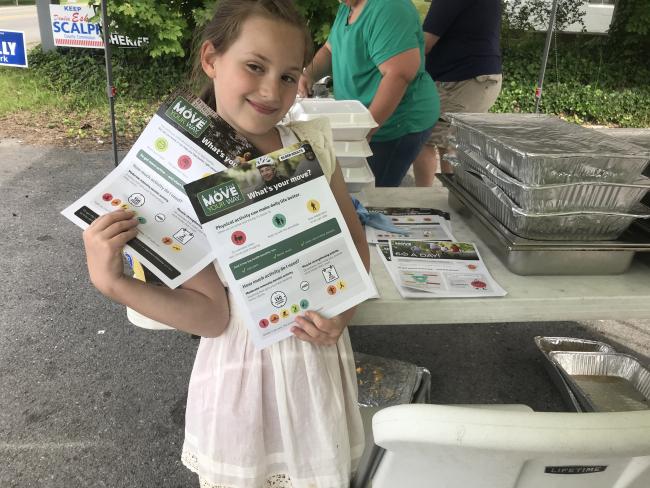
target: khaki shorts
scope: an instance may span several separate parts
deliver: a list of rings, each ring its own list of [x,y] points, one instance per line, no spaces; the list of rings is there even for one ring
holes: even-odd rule
[[[440,99],[440,115],[449,112],[486,113],[496,100],[500,92],[502,83],[502,74],[497,75],[482,75],[471,79],[455,82],[442,82],[436,81],[436,85]],[[441,118],[434,127],[431,135],[426,144],[432,146],[446,146],[449,124]]]

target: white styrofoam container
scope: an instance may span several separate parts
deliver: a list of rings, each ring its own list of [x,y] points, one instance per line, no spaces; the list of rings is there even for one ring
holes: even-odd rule
[[[374,184],[375,179],[371,169],[366,159],[364,158],[358,158],[353,166],[341,167],[344,179],[349,193],[356,193]]]
[[[351,100],[315,99],[303,98],[296,101],[289,111],[288,116],[290,121],[306,121],[324,117],[329,118],[334,140],[353,141],[364,139],[370,131],[378,125],[366,107],[358,101]]]
[[[365,158],[372,155],[372,151],[366,139],[362,139],[357,141],[334,141],[334,148],[335,154],[341,166],[344,167],[354,166],[359,158]]]

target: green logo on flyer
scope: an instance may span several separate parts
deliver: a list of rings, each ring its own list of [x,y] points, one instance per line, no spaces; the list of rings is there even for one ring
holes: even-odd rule
[[[205,116],[199,111],[188,101],[182,97],[178,97],[165,113],[169,117],[177,123],[193,136],[198,137],[206,130],[209,125],[209,118]]]
[[[237,184],[233,181],[229,181],[198,193],[197,197],[205,216],[211,216],[225,209],[241,203],[245,200]]]

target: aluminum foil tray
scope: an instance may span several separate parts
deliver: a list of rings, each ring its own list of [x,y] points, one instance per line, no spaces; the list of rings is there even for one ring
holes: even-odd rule
[[[610,240],[617,239],[636,218],[650,218],[650,209],[640,204],[631,211],[636,213],[589,211],[578,211],[543,213],[526,212],[515,204],[504,192],[485,177],[464,171],[459,167],[455,174],[458,183],[472,194],[488,211],[492,215],[511,231],[516,234],[527,239],[546,240]]]
[[[640,176],[635,182],[630,184],[603,182],[591,182],[561,183],[549,185],[530,185],[522,182],[510,176],[472,150],[458,148],[456,157],[447,158],[454,166],[458,165],[466,171],[475,172],[486,177],[500,188],[521,208],[525,211],[538,213],[564,211],[587,210],[616,211],[626,212],[638,204],[650,188],[650,178]]]
[[[571,352],[615,352],[614,348],[607,344],[602,342],[578,338],[562,337],[554,337],[536,336],[534,339],[536,346],[544,358],[544,365],[549,375],[560,392],[565,402],[570,409],[577,412],[582,412],[583,409],[557,365],[550,360],[549,354],[554,351]]]
[[[524,183],[537,185],[586,181],[603,181],[629,183],[635,181],[650,161],[650,151],[632,143],[546,115],[532,114],[463,114],[451,113],[446,115],[451,122],[450,139],[462,147],[477,151],[500,168]]]
[[[617,241],[542,241],[526,239],[514,234],[489,213],[472,195],[457,184],[453,175],[436,175],[449,192],[448,199],[449,207],[457,212],[467,224],[504,264],[513,273],[523,275],[608,275],[624,273],[630,266],[636,253],[650,257],[650,229],[646,232],[638,226],[638,221]]]
[[[631,356],[625,354],[600,352],[550,352],[550,359],[560,370],[585,411],[607,412],[622,411],[650,410],[650,372],[641,365],[638,360]]]
[[[407,362],[354,352],[358,385],[358,404],[362,407],[386,407],[395,405],[412,403],[414,395],[420,385],[425,369]]]

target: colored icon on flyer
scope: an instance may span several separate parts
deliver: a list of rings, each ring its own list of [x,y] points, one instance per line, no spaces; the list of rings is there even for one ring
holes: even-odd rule
[[[334,295],[337,293],[337,289],[336,286],[332,285],[331,285],[327,287],[327,293],[330,295]]]
[[[285,226],[287,221],[286,218],[283,214],[277,214],[273,216],[272,221],[273,225],[277,228],[281,228]]]
[[[311,199],[307,201],[307,209],[310,213],[314,213],[318,212],[320,208],[320,204],[317,200]]]
[[[132,193],[128,198],[129,203],[135,207],[139,207],[143,205],[145,202],[145,196],[140,193]]]
[[[329,283],[338,279],[339,277],[338,273],[334,266],[330,265],[325,268],[322,269],[322,273],[325,281],[327,283]]]
[[[192,164],[192,162],[191,158],[187,155],[182,155],[178,158],[177,163],[178,167],[182,170],[186,170],[190,168]]]
[[[180,243],[184,245],[188,243],[189,241],[193,239],[194,235],[194,234],[185,228],[180,228],[177,232],[173,234],[174,239],[175,239]]]
[[[120,208],[124,210],[128,210],[129,209],[129,205],[126,203],[124,203],[120,205]]]
[[[146,218],[142,217],[143,216],[138,216],[137,219],[140,224],[146,224],[147,222]]]
[[[166,245],[170,245],[174,242],[173,241],[170,237],[166,236],[161,239],[162,243]]]
[[[285,293],[281,291],[276,291],[271,294],[271,295],[270,299],[271,303],[274,307],[279,308],[283,307],[287,302],[287,297]]]
[[[117,206],[121,204],[121,200],[116,198],[112,200],[111,203],[112,206]]]
[[[102,195],[102,199],[107,202],[111,201],[113,199],[113,195],[110,193],[105,193]]]
[[[171,245],[172,250],[178,252],[182,250],[182,246],[179,244],[178,244],[175,243]]]
[[[287,309],[283,309],[280,313],[280,316],[284,319],[288,318],[290,315],[289,311]]]
[[[296,314],[300,311],[300,307],[296,304],[292,304],[290,308],[292,313]]]
[[[246,241],[246,235],[244,232],[240,231],[236,231],[232,233],[231,237],[231,241],[236,245],[243,245]]]
[[[469,264],[467,265],[468,269],[473,270],[477,269],[477,266],[474,264]]]
[[[337,282],[337,286],[339,290],[342,290],[347,288],[347,285],[345,281],[344,280],[340,280]]]
[[[309,282],[307,281],[302,281],[299,286],[302,291],[306,291],[309,290],[310,286]]]
[[[477,280],[474,280],[470,283],[474,288],[479,289],[485,289],[487,288],[487,284],[481,280]]]
[[[429,217],[425,217],[422,219],[426,222],[430,222],[433,220]]]
[[[163,152],[167,150],[169,145],[168,141],[163,137],[158,137],[154,142],[154,146],[158,151]]]
[[[154,218],[156,222],[164,222],[166,218],[166,217],[163,213],[159,213],[155,215]]]
[[[269,318],[270,322],[274,324],[278,322],[280,318],[277,314],[272,314]]]
[[[261,328],[265,328],[268,327],[269,323],[270,322],[266,319],[262,319],[259,321],[259,325]]]
[[[304,310],[308,308],[309,306],[309,301],[306,299],[302,299],[300,302],[300,307]]]

